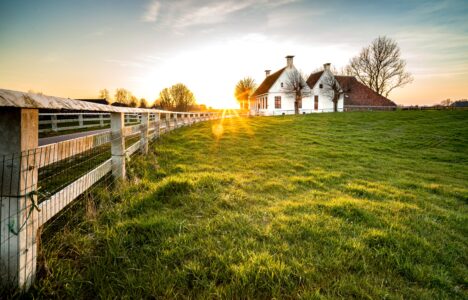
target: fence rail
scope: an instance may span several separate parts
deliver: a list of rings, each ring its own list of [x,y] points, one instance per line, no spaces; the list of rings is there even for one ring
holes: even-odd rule
[[[86,191],[106,176],[121,180],[126,178],[126,157],[138,152],[144,154],[148,153],[148,144],[163,134],[183,126],[189,126],[195,123],[221,118],[221,113],[195,112],[172,112],[159,110],[115,107],[59,98],[5,90],[0,90],[0,194],[1,202],[0,235],[1,277],[2,285],[6,284],[26,288],[30,286],[36,273],[37,237],[40,228]],[[77,121],[79,129],[90,125],[85,121],[99,121],[99,125],[108,123],[111,131],[38,147],[38,131],[42,130],[40,125],[49,125],[57,130],[64,130],[59,124],[67,124],[68,120]],[[87,110],[93,112],[74,113],[38,114],[39,108],[63,110]]]

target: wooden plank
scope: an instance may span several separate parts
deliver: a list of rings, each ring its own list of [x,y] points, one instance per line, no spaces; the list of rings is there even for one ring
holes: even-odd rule
[[[36,108],[62,110],[60,109],[75,110],[93,111],[112,112],[133,113],[156,112],[166,112],[162,110],[137,108],[125,107],[120,107],[108,105],[92,103],[88,102],[71,99],[42,95],[38,94],[21,92],[12,90],[0,89],[0,107]]]
[[[38,214],[38,221],[39,225],[43,225],[45,223],[58,213],[74,200],[102,178],[111,171],[112,163],[112,159],[109,159],[88,173],[81,177],[38,205],[40,211]]]
[[[124,131],[124,136],[130,136],[140,132],[140,124],[136,124],[138,125],[127,126],[125,127],[123,131]]]
[[[128,147],[125,152],[126,152],[126,156],[128,157],[136,152],[140,147],[140,141],[137,141],[137,142]]]
[[[64,141],[57,143],[42,146],[38,148],[35,154],[35,162],[37,168],[41,168],[51,164],[62,160],[79,154],[110,142],[111,140],[111,135],[108,131],[107,133],[101,133]]]

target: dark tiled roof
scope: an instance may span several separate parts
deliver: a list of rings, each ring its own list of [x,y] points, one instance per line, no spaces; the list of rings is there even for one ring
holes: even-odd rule
[[[104,104],[107,105],[110,103],[105,99],[76,99],[78,100],[88,102],[100,104]]]
[[[120,107],[128,107],[130,106],[124,103],[116,102],[114,102],[110,105]]]
[[[313,89],[316,83],[320,78],[322,75],[324,71],[319,71],[321,72],[312,73],[307,80],[307,83],[310,88]]]
[[[397,106],[394,102],[383,96],[377,93],[357,80],[354,76],[335,76],[340,85],[343,89],[347,90],[344,105],[345,106],[351,105],[368,106]]]
[[[287,67],[285,67],[281,69],[265,78],[265,79],[256,90],[252,95],[252,97],[263,94],[268,93],[268,92],[272,86],[283,72],[286,68]]]

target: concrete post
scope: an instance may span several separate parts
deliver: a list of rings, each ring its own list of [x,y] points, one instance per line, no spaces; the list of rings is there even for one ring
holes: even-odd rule
[[[124,117],[124,113],[111,113],[111,144],[112,166],[112,174],[115,179],[125,179],[126,175],[125,162],[125,148],[124,123],[125,125]]]
[[[148,143],[149,123],[149,113],[143,113],[141,114],[140,127],[140,150],[142,154],[147,154],[148,152]]]
[[[178,117],[177,113],[175,113],[173,114],[174,118],[174,129],[178,128]]]
[[[3,283],[13,285],[26,290],[33,282],[36,270],[38,217],[36,206],[37,202],[37,189],[38,171],[35,160],[38,143],[38,109],[7,108],[3,107],[0,111],[0,167],[3,171],[2,184],[0,188],[1,202],[1,219],[0,223],[1,229],[0,238],[1,267],[0,276]]]
[[[51,115],[51,127],[52,131],[56,132],[58,131],[57,120],[57,115],[53,114],[55,115]]]

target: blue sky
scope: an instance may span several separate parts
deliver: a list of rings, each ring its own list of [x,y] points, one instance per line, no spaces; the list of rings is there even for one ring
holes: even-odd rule
[[[295,66],[308,73],[328,62],[341,69],[364,46],[380,35],[386,35],[397,41],[415,79],[413,83],[391,94],[390,98],[401,104],[435,103],[447,98],[468,98],[468,1],[301,1],[287,0],[265,1],[109,1],[6,1],[0,0],[0,88],[26,90],[31,89],[58,96],[71,97],[96,97],[99,89],[125,87],[138,96],[152,100],[156,99],[161,89],[181,81],[193,90],[198,100],[215,106],[234,104],[233,87],[243,76],[252,76],[259,84],[264,76],[264,69],[279,69],[285,65],[284,55],[295,55]]]

